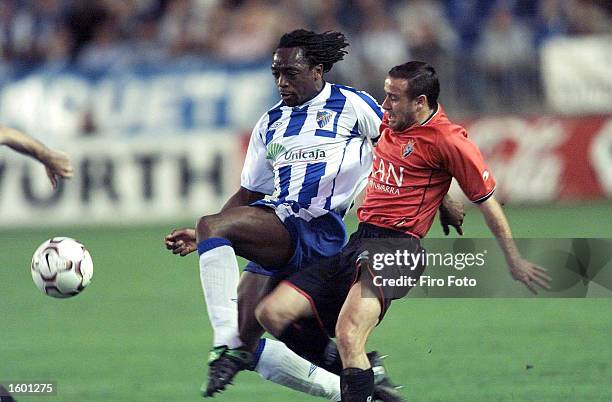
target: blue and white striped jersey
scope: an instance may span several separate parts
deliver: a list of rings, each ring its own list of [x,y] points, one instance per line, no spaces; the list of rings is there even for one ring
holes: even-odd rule
[[[260,118],[252,133],[241,177],[241,185],[247,189],[269,195],[266,199],[269,203],[290,205],[286,212],[307,220],[333,211],[343,216],[350,207],[355,196],[364,188],[372,163],[370,139],[378,137],[383,111],[375,100],[367,94],[349,87],[329,83],[325,83],[320,93],[304,104],[294,107],[284,106],[281,101]]]

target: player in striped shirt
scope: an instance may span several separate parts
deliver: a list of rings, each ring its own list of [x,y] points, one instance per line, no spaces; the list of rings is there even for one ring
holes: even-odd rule
[[[347,53],[344,49],[348,44],[340,32],[318,34],[298,29],[282,37],[274,54],[271,68],[282,100],[261,117],[253,130],[241,177],[241,187],[224,206],[220,213],[200,218],[196,228],[173,231],[166,239],[166,246],[176,254],[185,255],[195,250],[197,237],[201,281],[214,334],[214,345],[209,363],[209,381],[203,393],[208,397],[225,388],[237,371],[255,366],[260,371],[268,347],[272,342],[258,339],[264,332],[255,319],[254,309],[260,299],[282,279],[321,258],[337,254],[346,243],[347,237],[342,219],[352,204],[354,197],[365,187],[372,160],[371,141],[378,136],[382,115],[381,107],[368,95],[349,87],[324,82],[323,75]],[[239,284],[236,254],[251,260]],[[273,347],[284,356],[291,356],[279,346],[276,342]],[[339,394],[339,378],[327,373],[335,384]],[[299,378],[304,382],[312,381],[308,372],[308,378]],[[327,372],[318,369],[319,376]]]

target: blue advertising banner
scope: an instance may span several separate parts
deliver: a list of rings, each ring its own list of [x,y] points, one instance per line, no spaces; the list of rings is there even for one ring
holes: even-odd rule
[[[88,73],[72,70],[41,70],[18,79],[6,82],[0,89],[0,120],[3,124],[20,128],[40,138],[52,141],[56,138],[73,138],[82,134],[90,135],[95,134],[129,136],[200,131],[213,132],[218,129],[249,130],[257,120],[276,100],[275,92],[269,66],[261,64],[246,66],[203,65],[199,63],[190,63],[168,68],[140,68],[112,71],[101,74]]]

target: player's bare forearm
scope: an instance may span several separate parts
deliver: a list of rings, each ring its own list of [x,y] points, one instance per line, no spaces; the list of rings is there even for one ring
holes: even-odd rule
[[[451,201],[453,201],[453,199],[448,193],[444,196],[441,207],[442,207],[446,204],[444,203],[448,203],[449,199]]]
[[[73,168],[69,158],[65,154],[50,149],[45,145],[26,134],[14,129],[0,126],[0,145],[6,145],[20,153],[30,156],[36,159],[45,166],[47,175],[53,187],[57,187],[59,178],[70,178],[73,174]]]
[[[535,294],[537,291],[536,286],[547,289],[550,288],[549,283],[551,279],[546,273],[545,269],[522,258],[514,240],[506,217],[499,203],[492,197],[478,205],[481,211],[489,228],[496,238],[506,258],[511,276],[516,280],[520,281],[531,291]]]
[[[450,226],[454,227],[459,235],[463,235],[462,225],[465,214],[463,204],[461,201],[455,200],[447,194],[446,194],[439,208],[440,215],[439,216],[440,222],[443,228],[445,235],[450,235]]]
[[[222,208],[222,211],[233,208],[241,206],[246,206],[256,201],[263,199],[265,195],[262,193],[251,191],[241,186],[238,191],[232,195]]]
[[[509,261],[520,256],[519,252],[513,239],[511,229],[504,213],[499,203],[495,199],[494,197],[491,197],[478,205],[484,217],[488,227],[496,238],[505,255],[506,259]]]
[[[49,151],[47,147],[33,138],[22,132],[8,127],[0,126],[0,144],[6,145],[18,152],[34,157],[40,161],[44,160]]]

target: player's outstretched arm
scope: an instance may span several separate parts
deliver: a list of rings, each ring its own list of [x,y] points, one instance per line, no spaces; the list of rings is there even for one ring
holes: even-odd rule
[[[164,241],[166,248],[174,254],[185,256],[195,251],[197,248],[196,232],[194,228],[181,228],[172,230],[172,232],[165,237]],[[265,194],[251,191],[241,186],[240,189],[226,202],[221,211],[241,206],[245,206],[263,198]]]
[[[73,174],[73,168],[69,159],[65,154],[50,149],[40,142],[26,134],[15,129],[0,126],[0,145],[6,145],[15,150],[26,155],[33,157],[45,165],[47,175],[53,187],[56,188],[59,178],[70,178]]]
[[[454,199],[447,194],[444,198],[439,210],[440,213],[439,218],[445,235],[448,236],[450,233],[450,227],[454,227],[459,235],[463,235],[463,231],[462,226],[465,215],[463,203],[460,201]]]
[[[537,286],[547,289],[550,288],[549,283],[551,279],[546,273],[546,269],[523,259],[512,237],[512,234],[506,217],[499,203],[492,197],[478,205],[484,217],[489,228],[496,238],[503,251],[508,264],[511,276],[516,280],[520,281],[535,294],[537,294]]]

